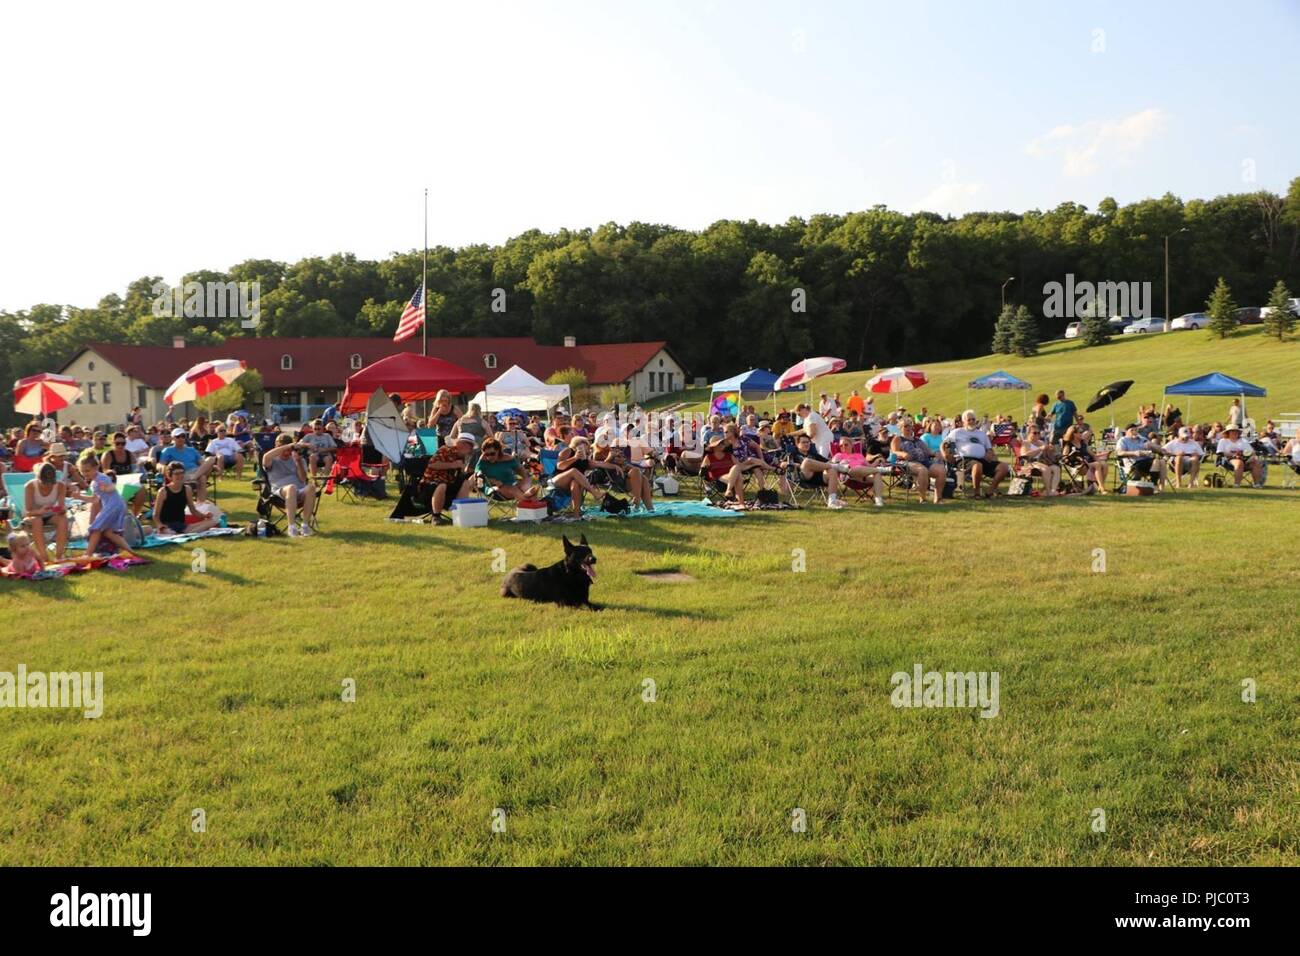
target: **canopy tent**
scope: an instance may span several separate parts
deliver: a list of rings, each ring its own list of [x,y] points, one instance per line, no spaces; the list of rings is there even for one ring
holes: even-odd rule
[[[751,369],[715,383],[711,387],[711,393],[726,392],[736,392],[764,397],[774,391],[778,376],[774,373],[765,369],[751,368]],[[806,386],[798,384],[787,391],[806,390]]]
[[[442,359],[403,352],[380,360],[362,369],[347,379],[347,387],[338,408],[344,415],[363,410],[370,395],[379,387],[391,394],[398,394],[405,401],[425,400],[434,398],[439,390],[444,389],[453,394],[471,394],[485,388],[487,382],[483,377]]]
[[[548,411],[563,402],[571,404],[570,386],[566,384],[560,385],[548,385],[517,365],[513,365],[471,399],[471,403],[477,403],[484,412],[500,412],[514,407],[524,411]]]
[[[1243,423],[1246,418],[1246,408],[1244,398],[1249,397],[1266,397],[1267,393],[1264,388],[1220,372],[1212,372],[1205,375],[1169,386],[1164,389],[1164,395],[1209,396],[1229,396],[1242,398],[1242,411]],[[1162,396],[1162,406],[1165,404]],[[1189,412],[1191,404],[1189,400]]]
[[[975,389],[1019,390],[1025,393],[1031,388],[1030,384],[1002,370],[999,370],[969,381],[967,386],[968,396],[967,404],[969,405],[969,390]],[[1022,394],[1022,418],[1027,418],[1027,396]]]

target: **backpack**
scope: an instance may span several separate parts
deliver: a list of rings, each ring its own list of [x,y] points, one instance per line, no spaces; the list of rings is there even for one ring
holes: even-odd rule
[[[1031,490],[1031,479],[1023,477],[1014,477],[1011,482],[1008,491],[1008,495],[1013,496],[1022,496],[1029,495]]]
[[[664,475],[655,479],[654,483],[656,487],[662,495],[669,496],[677,495],[680,489],[680,485],[677,479],[671,475]]]

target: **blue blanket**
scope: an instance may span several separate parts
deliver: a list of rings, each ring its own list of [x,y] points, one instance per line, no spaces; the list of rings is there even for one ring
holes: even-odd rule
[[[703,501],[660,500],[655,501],[654,511],[634,509],[622,516],[615,516],[603,511],[598,507],[584,507],[581,519],[573,518],[567,510],[553,517],[553,521],[565,521],[590,520],[615,517],[634,518],[673,517],[700,518],[736,518],[741,516],[741,512],[728,510],[711,505]]]
[[[183,544],[202,538],[244,534],[243,527],[211,528],[205,532],[160,536],[150,533],[142,544],[137,545],[135,549],[144,549]],[[71,539],[68,544],[69,549],[83,550],[86,546],[87,539]]]

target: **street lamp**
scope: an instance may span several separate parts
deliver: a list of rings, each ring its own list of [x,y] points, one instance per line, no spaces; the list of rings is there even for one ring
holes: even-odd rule
[[[1165,314],[1162,331],[1167,332],[1171,330],[1172,319],[1170,315],[1169,284],[1169,241],[1170,235],[1175,235],[1187,232],[1188,228],[1184,227],[1173,233],[1164,236],[1164,280]]]
[[[1008,277],[1006,281],[1002,285],[1001,289],[1002,295],[1002,308],[1005,309],[1006,303],[1005,294],[1006,286],[1013,281],[1016,277]]]

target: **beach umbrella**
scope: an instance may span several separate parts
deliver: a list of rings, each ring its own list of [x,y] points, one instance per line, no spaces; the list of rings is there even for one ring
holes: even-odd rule
[[[15,381],[14,388],[14,412],[42,418],[74,403],[83,396],[78,382],[71,377],[50,373],[41,373]]]
[[[785,371],[777,380],[774,387],[774,393],[798,386],[824,375],[842,371],[847,365],[846,360],[830,357],[815,357],[798,362]]]
[[[189,402],[193,402],[216,391],[232,382],[242,374],[246,367],[245,361],[232,359],[219,359],[196,364],[180,376],[165,392],[164,399],[169,406]]]
[[[928,383],[928,378],[923,371],[906,368],[896,367],[884,371],[871,378],[865,385],[868,390],[875,393],[896,393],[913,390],[923,386]]]
[[[1125,394],[1133,384],[1133,380],[1124,380],[1110,383],[1098,391],[1085,410],[1091,414],[1111,404]]]
[[[741,394],[735,391],[717,392],[713,397],[710,408],[711,413],[734,418],[739,415]]]

